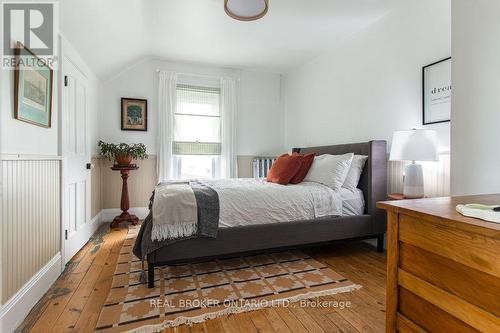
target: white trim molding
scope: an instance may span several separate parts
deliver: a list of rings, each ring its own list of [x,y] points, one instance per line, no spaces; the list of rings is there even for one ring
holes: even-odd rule
[[[25,160],[30,161],[51,160],[62,160],[62,156],[54,155],[46,155],[24,154],[7,154],[3,153],[1,154],[0,155],[0,160],[12,161]]]
[[[59,252],[39,271],[12,297],[0,308],[0,332],[14,332],[35,305],[49,289],[61,274],[61,253]]]

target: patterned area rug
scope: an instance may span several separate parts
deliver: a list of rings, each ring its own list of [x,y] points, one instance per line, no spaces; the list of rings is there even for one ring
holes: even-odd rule
[[[168,327],[201,322],[224,315],[249,311],[272,306],[286,306],[291,302],[314,297],[351,291],[360,288],[328,267],[299,251],[278,252],[164,267],[155,270],[155,287],[151,289],[140,283],[141,262],[131,253],[139,227],[131,226],[121,251],[109,295],[101,312],[96,328],[96,332],[156,332]]]

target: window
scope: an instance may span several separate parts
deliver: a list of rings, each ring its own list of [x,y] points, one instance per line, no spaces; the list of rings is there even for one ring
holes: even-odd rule
[[[178,179],[201,178],[219,178],[221,166],[221,127],[220,100],[220,88],[215,88],[181,84],[177,84],[176,91],[176,106],[173,118],[173,137],[172,148],[174,177]]]

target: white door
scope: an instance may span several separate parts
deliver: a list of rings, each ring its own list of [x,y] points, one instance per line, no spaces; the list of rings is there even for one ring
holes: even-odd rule
[[[67,263],[89,239],[95,229],[90,222],[90,193],[91,185],[90,172],[87,168],[87,163],[90,163],[90,144],[88,134],[88,78],[69,57],[63,56],[62,62],[61,89],[62,96],[61,101],[61,132],[62,138],[61,145],[63,157],[63,191],[64,197],[62,201],[63,207],[63,264]]]

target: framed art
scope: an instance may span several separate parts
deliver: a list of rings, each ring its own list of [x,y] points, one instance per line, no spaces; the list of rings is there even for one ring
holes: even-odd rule
[[[423,95],[423,125],[434,124],[436,123],[449,122],[451,113],[451,94],[452,90],[451,81],[451,57],[450,57],[423,67],[422,74],[422,83],[423,87],[422,91]]]
[[[121,98],[121,130],[140,131],[147,131],[147,99]]]
[[[14,118],[23,121],[39,126],[49,128],[51,127],[53,87],[53,71],[44,61],[39,58],[31,51],[18,41],[16,51],[15,87],[14,92]]]

